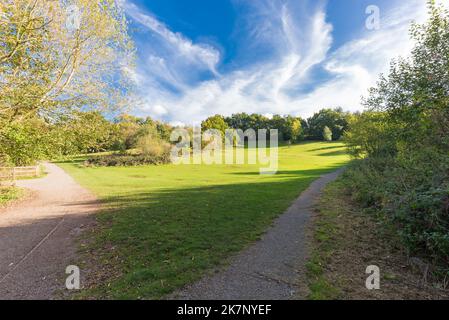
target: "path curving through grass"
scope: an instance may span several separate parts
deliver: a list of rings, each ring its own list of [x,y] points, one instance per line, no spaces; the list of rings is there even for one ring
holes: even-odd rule
[[[206,273],[229,262],[231,257],[260,238],[276,218],[288,208],[292,203],[314,180],[345,165],[349,160],[342,143],[305,143],[288,147],[280,147],[280,167],[277,176],[259,175],[259,165],[174,165],[116,168],[84,168],[76,162],[59,164],[81,184],[94,192],[110,209],[99,215],[99,227],[94,233],[94,240],[89,254],[98,270],[91,273],[91,290],[83,296],[126,299],[139,298],[153,299],[163,297],[182,287],[199,279]]]

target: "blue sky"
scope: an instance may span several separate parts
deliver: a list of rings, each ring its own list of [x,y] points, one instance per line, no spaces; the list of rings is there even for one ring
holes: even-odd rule
[[[176,124],[196,124],[210,115],[219,114],[228,115],[239,112],[269,114],[290,114],[305,117],[322,108],[340,106],[348,110],[361,110],[360,99],[376,81],[380,73],[388,70],[390,59],[405,54],[413,47],[407,32],[411,21],[424,22],[427,13],[425,0],[201,0],[120,0],[130,22],[130,31],[136,45],[137,65],[126,70],[138,89],[139,101],[131,112],[140,116],[148,116]],[[369,15],[365,12],[368,5],[376,5],[380,11],[380,30],[367,30],[365,22]]]

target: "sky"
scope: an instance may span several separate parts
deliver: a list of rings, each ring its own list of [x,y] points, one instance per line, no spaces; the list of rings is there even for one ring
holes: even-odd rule
[[[177,125],[187,125],[196,124],[208,117],[217,114],[227,116],[241,112],[263,114],[269,116],[275,114],[300,116],[306,118],[322,108],[340,107],[349,111],[363,110],[361,99],[376,82],[380,73],[388,72],[391,59],[409,54],[413,44],[408,33],[411,21],[422,22],[427,18],[426,0],[202,0],[119,0],[130,22],[130,33],[135,43],[137,59],[136,65],[125,69],[136,86],[140,102],[133,106],[132,113],[144,117],[148,116]],[[372,23],[375,12],[370,10],[373,5],[379,10],[379,24],[374,29]]]

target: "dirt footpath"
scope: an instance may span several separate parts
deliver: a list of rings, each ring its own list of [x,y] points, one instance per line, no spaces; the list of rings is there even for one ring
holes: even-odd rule
[[[41,179],[17,181],[17,186],[30,190],[31,195],[27,200],[16,203],[6,209],[0,209],[0,299],[52,299],[60,297],[65,288],[65,271],[67,266],[81,264],[77,259],[77,236],[94,222],[92,213],[99,209],[99,204],[94,196],[76,183],[73,179],[60,168],[53,164],[45,164],[48,175]]]

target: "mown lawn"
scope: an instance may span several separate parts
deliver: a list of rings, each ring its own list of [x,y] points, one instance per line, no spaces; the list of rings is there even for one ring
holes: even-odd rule
[[[99,297],[124,299],[141,298],[149,299],[160,298],[197,279],[212,267],[225,263],[226,259],[258,239],[276,217],[289,207],[292,201],[315,179],[346,164],[349,160],[342,143],[319,143],[315,142],[280,148],[279,174],[273,176],[259,175],[259,165],[176,165],[112,168],[84,168],[76,162],[59,164],[80,183],[94,192],[111,209],[99,214],[99,225],[92,247],[97,262],[104,263],[113,276],[107,281],[103,281],[87,294]]]

